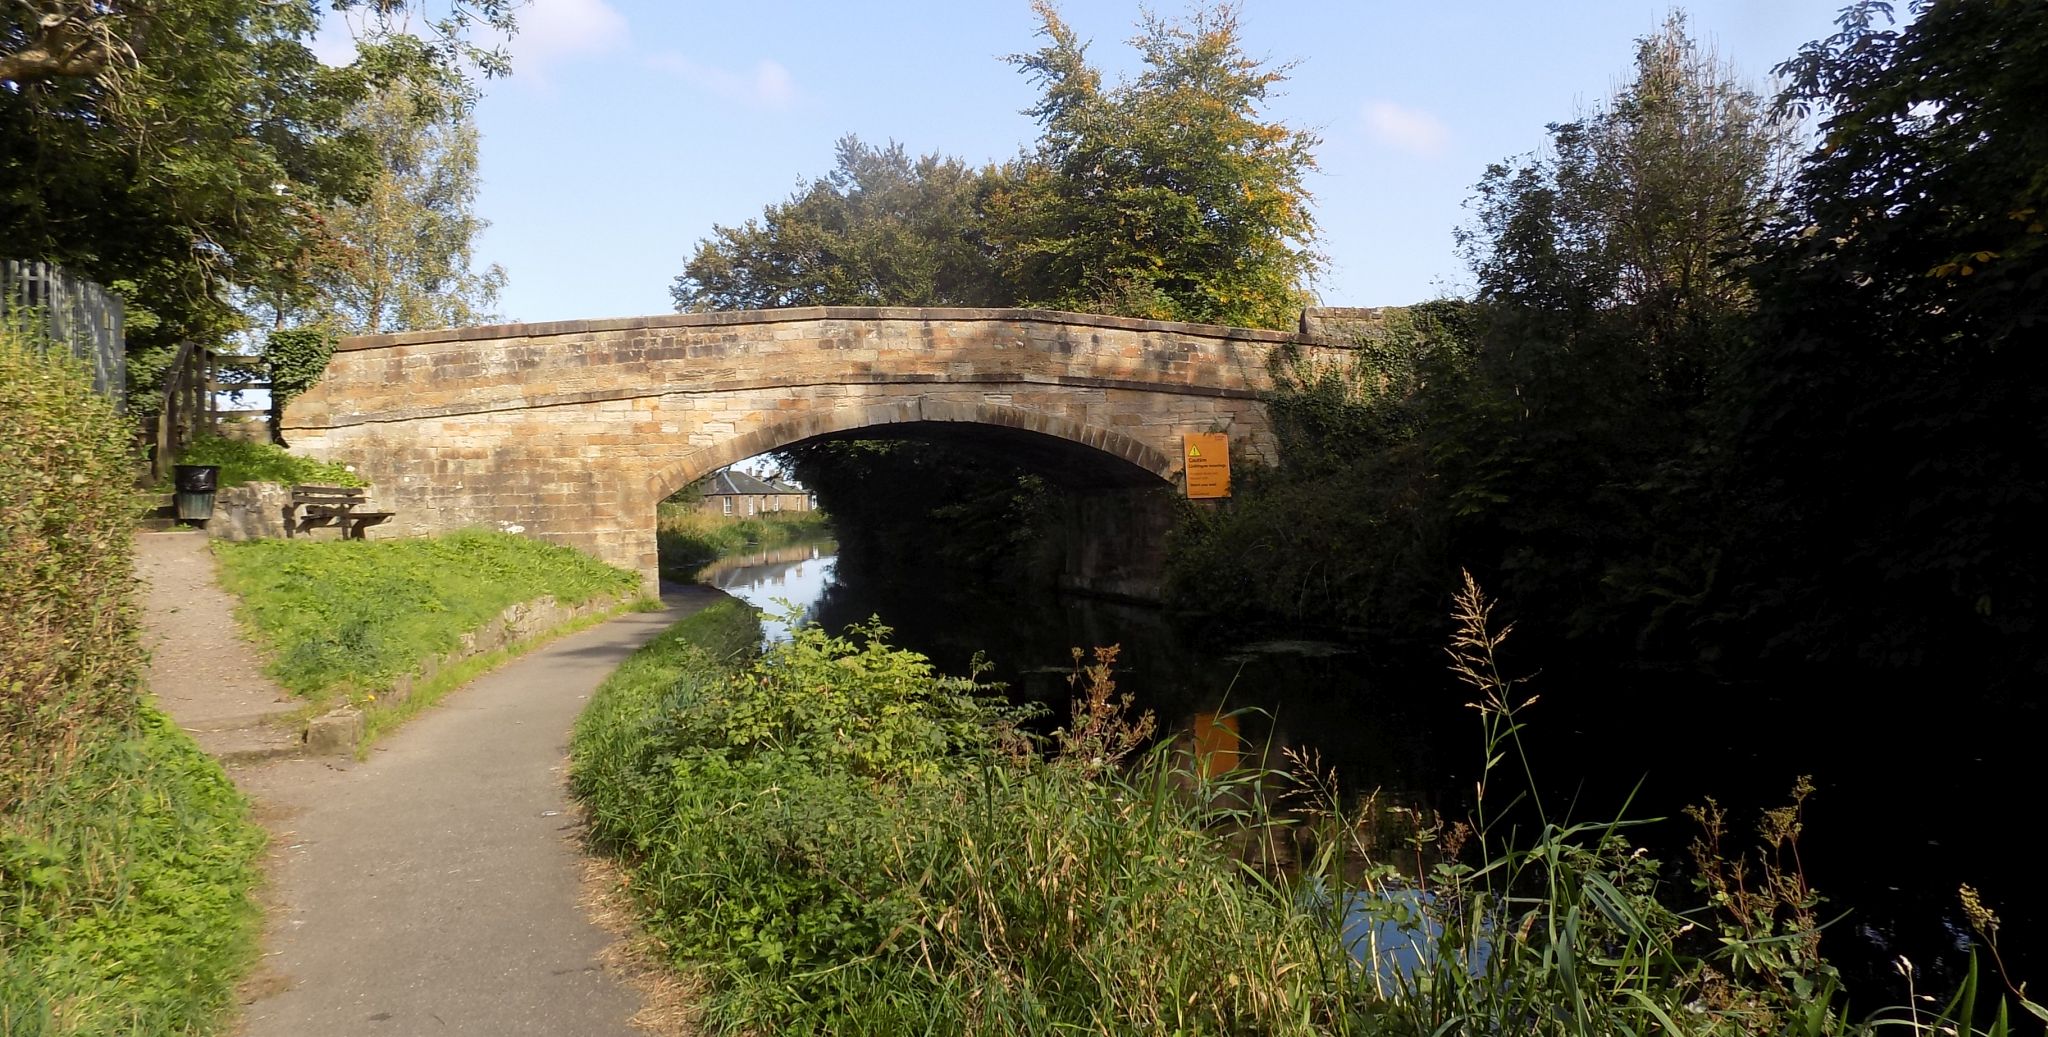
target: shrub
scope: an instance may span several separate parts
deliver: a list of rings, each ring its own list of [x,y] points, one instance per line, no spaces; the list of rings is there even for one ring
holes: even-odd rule
[[[129,433],[111,403],[94,394],[89,373],[63,349],[43,353],[17,329],[0,325],[0,484],[0,612],[0,790],[0,811],[12,805],[35,780],[78,749],[75,734],[95,720],[118,722],[131,714],[137,702],[142,654],[134,632],[129,590],[132,577],[130,542],[138,502],[133,490],[137,467],[129,448]]]
[[[1018,715],[971,681],[938,677],[922,657],[886,646],[879,627],[836,638],[810,626],[750,665],[707,647],[705,635],[720,628],[714,610],[658,641],[597,695],[574,735],[572,783],[590,806],[595,839],[629,859],[655,928],[682,962],[715,978],[707,1019],[716,1029],[828,1032],[1045,1032],[1066,1027],[1156,1032],[1302,1031],[1287,1015],[1312,998],[1313,976],[1291,971],[1269,977],[1270,964],[1311,953],[1316,921],[1245,881],[1205,830],[1218,815],[1177,792],[1184,775],[1155,760],[1133,780],[1106,778],[1095,757],[1040,758],[1017,732]],[[1123,740],[1097,729],[1065,740],[1094,750]]]
[[[94,395],[84,369],[60,350],[44,356],[5,327],[0,332],[0,544],[0,728],[0,1036],[207,1033],[231,1003],[233,989],[252,955],[257,910],[249,898],[264,837],[220,767],[163,716],[141,704],[142,664],[131,597],[135,464],[128,451],[129,431],[110,403]]]

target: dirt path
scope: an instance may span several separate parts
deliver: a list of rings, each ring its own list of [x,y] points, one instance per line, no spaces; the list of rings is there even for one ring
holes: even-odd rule
[[[151,653],[147,679],[160,707],[192,735],[204,749],[229,763],[295,752],[299,738],[287,722],[302,704],[262,675],[262,661],[256,650],[241,637],[234,615],[235,598],[220,588],[206,535],[195,531],[137,534],[136,562],[145,644]]]
[[[464,687],[380,742],[365,761],[295,756],[234,765],[230,773],[252,797],[272,839],[264,955],[244,1007],[242,1032],[252,1037],[447,1034],[627,1037],[641,996],[597,964],[611,937],[591,923],[579,901],[582,856],[575,843],[562,776],[569,729],[592,691],[629,653],[675,620],[724,596],[706,587],[671,588],[667,612],[630,614],[552,643]],[[161,704],[189,728],[256,715],[293,706],[259,677],[257,654],[236,635],[229,598],[215,586],[203,537],[140,536],[138,573],[144,580],[149,638],[159,647],[151,671]]]

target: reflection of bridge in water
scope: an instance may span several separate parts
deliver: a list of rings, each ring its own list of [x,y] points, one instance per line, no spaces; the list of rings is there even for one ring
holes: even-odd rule
[[[837,546],[832,539],[787,545],[720,559],[709,564],[699,571],[696,578],[700,582],[725,590],[759,580],[770,579],[781,582],[779,578],[790,564],[828,558],[836,552]],[[799,569],[790,574],[800,577],[805,574]]]

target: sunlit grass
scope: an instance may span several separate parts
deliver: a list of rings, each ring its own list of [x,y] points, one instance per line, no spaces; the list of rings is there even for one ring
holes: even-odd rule
[[[454,652],[464,634],[482,627],[510,606],[548,596],[565,605],[579,605],[598,597],[635,595],[639,575],[600,562],[571,549],[509,534],[466,530],[438,537],[379,540],[295,539],[216,543],[223,585],[241,597],[240,614],[268,652],[270,674],[290,691],[319,703],[339,695],[372,695],[428,660]]]

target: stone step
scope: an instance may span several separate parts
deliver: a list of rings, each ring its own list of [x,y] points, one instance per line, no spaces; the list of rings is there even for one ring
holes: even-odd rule
[[[266,725],[230,729],[188,732],[202,749],[228,765],[242,765],[301,755],[305,748],[304,736],[298,729]]]

